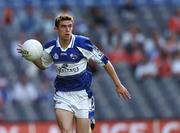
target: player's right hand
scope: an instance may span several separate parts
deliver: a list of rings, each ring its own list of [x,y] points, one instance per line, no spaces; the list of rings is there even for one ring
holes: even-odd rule
[[[17,51],[20,55],[21,54],[22,57],[29,61],[30,61],[28,57],[32,56],[31,55],[27,50],[23,50],[22,45],[18,45]]]

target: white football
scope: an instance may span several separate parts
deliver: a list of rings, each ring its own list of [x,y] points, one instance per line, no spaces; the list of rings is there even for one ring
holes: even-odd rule
[[[37,40],[33,39],[28,39],[30,40],[25,41],[22,46],[22,50],[24,50],[24,51],[29,53],[29,56],[27,57],[26,58],[31,61],[33,61],[37,59],[41,58],[41,57],[43,53],[43,48],[41,43]]]

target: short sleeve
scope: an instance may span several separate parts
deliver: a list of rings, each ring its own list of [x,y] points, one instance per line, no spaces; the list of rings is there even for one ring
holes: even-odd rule
[[[46,68],[53,64],[53,60],[50,54],[53,48],[56,44],[56,40],[52,40],[54,41],[51,41],[45,44],[43,47],[44,51],[43,49],[43,54],[41,58],[42,64],[45,68]]]
[[[90,42],[91,41],[87,39],[88,40],[84,41],[82,48],[80,45],[78,48],[80,50],[84,57],[88,59],[89,60],[91,59],[100,65],[104,65],[108,63],[108,58],[103,54],[104,53],[100,51],[95,45]]]
[[[42,64],[45,68],[46,68],[53,64],[53,61],[51,56],[45,51],[43,51],[43,54],[41,58]]]

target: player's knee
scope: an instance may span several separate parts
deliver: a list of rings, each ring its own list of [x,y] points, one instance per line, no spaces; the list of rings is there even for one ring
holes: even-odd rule
[[[71,133],[73,131],[71,129],[63,127],[59,128],[61,129],[62,133]]]
[[[72,132],[72,128],[64,125],[59,125],[59,127],[62,133],[71,133]]]

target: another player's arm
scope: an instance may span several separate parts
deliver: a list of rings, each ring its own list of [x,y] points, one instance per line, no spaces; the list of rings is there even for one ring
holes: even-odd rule
[[[104,65],[104,67],[106,71],[109,75],[113,81],[115,85],[116,89],[116,92],[120,95],[126,100],[131,99],[131,97],[128,91],[127,90],[121,83],[113,66],[109,60],[108,63]]]

